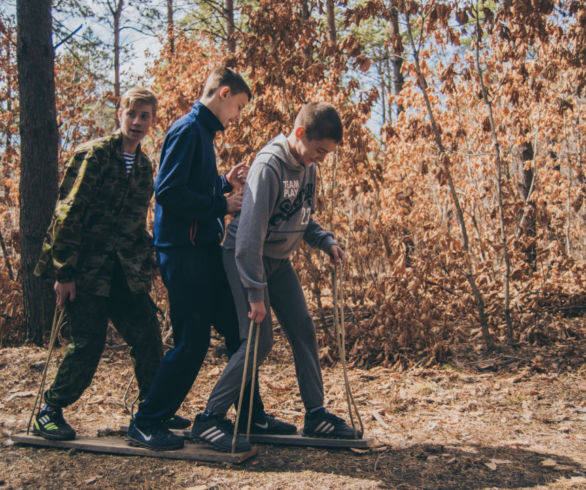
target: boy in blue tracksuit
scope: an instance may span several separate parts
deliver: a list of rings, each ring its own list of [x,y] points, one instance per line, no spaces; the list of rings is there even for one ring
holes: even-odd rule
[[[237,316],[222,262],[221,242],[224,235],[224,215],[239,212],[243,194],[237,193],[227,198],[223,195],[243,186],[248,169],[244,164],[235,165],[226,175],[218,176],[213,140],[216,133],[238,119],[241,111],[251,97],[251,92],[242,77],[230,69],[223,67],[214,70],[207,80],[201,100],[197,101],[190,112],[176,121],[169,130],[163,143],[159,172],[155,182],[156,204],[155,208],[154,239],[160,271],[168,292],[175,348],[168,351],[156,375],[151,388],[129,428],[127,437],[130,443],[158,450],[175,449],[183,446],[183,439],[172,434],[162,422],[174,414],[191,388],[205,357],[209,345],[211,323],[224,338],[230,355],[236,351],[240,344]],[[252,418],[270,433],[289,433],[296,428],[265,413],[257,391]],[[226,450],[231,449],[232,429],[228,420],[221,423],[219,439],[226,440]],[[238,438],[237,450],[247,450],[250,446],[244,439]]]

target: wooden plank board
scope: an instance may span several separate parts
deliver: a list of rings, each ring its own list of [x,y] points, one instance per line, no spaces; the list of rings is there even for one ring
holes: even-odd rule
[[[272,435],[250,434],[250,442],[254,444],[270,444],[309,447],[334,448],[352,448],[367,449],[376,445],[372,439],[340,439],[330,438],[308,437],[299,434],[287,435]],[[171,430],[174,434],[185,437],[187,439],[190,433],[189,431],[175,430]],[[128,426],[123,426],[119,428],[121,433],[126,433]]]
[[[71,441],[57,441],[49,440],[30,434],[21,433],[11,436],[12,441],[22,444],[44,447],[67,449],[76,449],[82,451],[132,456],[138,456],[199,461],[241,463],[257,454],[257,448],[253,446],[251,450],[243,453],[226,453],[215,451],[205,444],[193,443],[187,440],[183,449],[167,451],[155,451],[144,448],[130,446],[124,439],[116,437],[100,437],[96,438],[84,437],[79,437]]]
[[[330,438],[308,437],[297,434],[289,435],[272,435],[250,434],[250,442],[257,444],[269,444],[328,448],[359,448],[366,449],[374,446],[373,439],[340,439]]]

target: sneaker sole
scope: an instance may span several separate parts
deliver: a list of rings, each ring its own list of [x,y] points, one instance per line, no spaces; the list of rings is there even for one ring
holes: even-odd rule
[[[62,441],[66,441],[75,440],[76,436],[74,433],[72,436],[61,436],[37,430],[37,429],[33,428],[32,432],[33,434],[48,440]]]
[[[221,446],[204,438],[194,434],[190,434],[188,437],[191,441],[197,443],[202,442],[208,444],[216,450],[220,452],[228,453],[232,452],[232,447],[227,447]],[[247,448],[240,448],[236,447],[235,450],[236,453],[248,452],[252,449],[252,445]]]
[[[291,430],[277,430],[279,431],[272,430],[274,431],[269,430],[263,431],[265,430],[252,430],[252,427],[250,433],[250,434],[259,435],[294,435],[298,433],[296,428],[295,428]],[[242,429],[241,429],[237,432],[240,434],[246,434],[246,428]]]
[[[130,437],[131,436],[126,436],[126,440],[130,446],[143,448],[148,449],[154,451],[167,451],[181,449],[184,447],[183,441],[179,442],[175,445],[162,447],[160,446],[154,446],[135,439]]]
[[[341,439],[354,440],[358,440],[362,439],[362,435],[356,438],[354,433],[347,435],[338,435],[329,433],[323,433],[310,434],[303,431],[302,434],[303,437],[307,437],[325,439]]]

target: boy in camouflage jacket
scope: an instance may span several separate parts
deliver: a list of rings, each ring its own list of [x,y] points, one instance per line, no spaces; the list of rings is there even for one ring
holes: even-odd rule
[[[63,418],[62,409],[76,401],[90,384],[103,351],[109,318],[129,346],[141,399],[145,397],[162,357],[162,342],[155,308],[148,294],[154,262],[151,238],[146,230],[146,217],[153,191],[153,171],[151,162],[140,147],[140,142],[148,132],[154,120],[158,100],[151,91],[135,87],[122,95],[119,112],[120,130],[111,135],[85,144],[77,148],[67,167],[60,189],[53,217],[47,232],[35,274],[56,280],[54,285],[58,306],[65,308],[71,335],[71,341],[52,385],[44,394],[45,403],[36,417],[33,432],[48,439],[66,440],[75,438],[75,432]],[[170,424],[189,425],[189,421],[176,417]]]

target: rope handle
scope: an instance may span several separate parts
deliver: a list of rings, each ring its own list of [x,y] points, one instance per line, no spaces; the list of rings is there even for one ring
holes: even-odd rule
[[[346,364],[345,337],[345,323],[343,286],[343,270],[341,266],[335,266],[333,273],[333,291],[334,313],[334,324],[338,350],[342,365],[344,379],[346,399],[350,420],[356,436],[358,431],[354,420],[353,411],[356,415],[357,421],[360,428],[360,434],[364,434],[364,427],[356,404],[352,393],[348,378]]]
[[[47,359],[43,371],[40,385],[33,406],[27,427],[27,435],[29,434],[32,421],[37,410],[40,406],[40,399],[41,395],[44,391],[47,371],[54,348],[55,342],[63,323],[65,308],[63,308],[56,306],[54,311],[54,315],[52,325],[49,343],[49,349]]]
[[[249,407],[246,436],[247,440],[250,441],[250,433],[254,392],[256,375],[260,325],[251,320],[250,323],[246,349],[245,362],[242,379],[236,417],[236,421],[232,441],[232,448],[231,452],[234,453],[235,449],[238,430],[244,393],[248,371],[250,348],[253,333],[256,329],[254,347],[251,385],[250,394]]]

